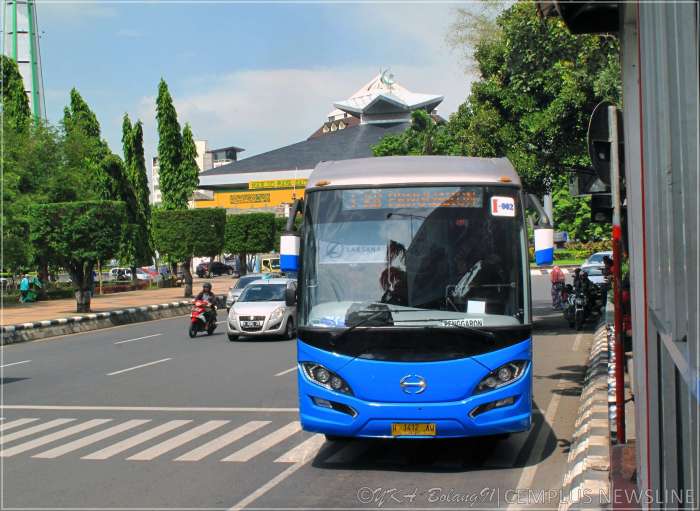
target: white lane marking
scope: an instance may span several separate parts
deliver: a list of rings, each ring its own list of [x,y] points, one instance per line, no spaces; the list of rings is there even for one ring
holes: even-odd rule
[[[120,374],[141,368],[150,366],[161,363],[167,361],[172,360],[172,358],[165,358],[151,362],[120,370],[109,373],[107,373],[107,376],[111,376]]]
[[[258,455],[277,444],[281,442],[302,429],[299,421],[293,421],[262,438],[220,460],[226,462],[245,462]]]
[[[174,461],[198,461],[211,454],[233,443],[243,437],[258,430],[272,421],[251,421],[230,431],[180,456]]]
[[[3,433],[7,430],[39,420],[36,418],[22,418],[16,420],[4,423],[0,427],[0,432]]]
[[[93,428],[111,421],[113,419],[93,419],[44,436],[35,439],[9,448],[3,449],[0,453],[0,457],[5,458],[13,456],[44,445],[51,442],[70,436],[88,429]]]
[[[24,364],[31,362],[31,360],[23,360],[25,361],[21,361],[5,364],[0,366],[0,369],[8,367],[17,365]]]
[[[576,335],[576,337],[574,343],[572,347],[572,351],[578,351],[580,347],[584,335],[582,331]]]
[[[162,333],[156,333],[158,334],[154,334],[136,338],[119,341],[113,343],[116,345],[133,342],[147,339],[157,337],[163,335]]]
[[[4,443],[25,437],[45,430],[77,420],[72,418],[60,418],[41,424],[18,431],[10,434],[4,435],[0,439],[0,445],[4,445]]]
[[[277,463],[298,463],[303,462],[311,458],[320,448],[325,442],[325,436],[321,434],[315,434],[300,444],[279,457],[274,461]]]
[[[158,407],[132,406],[95,406],[73,405],[3,405],[1,408],[5,410],[52,410],[75,411],[150,411],[173,412],[259,412],[263,413],[278,412],[298,412],[298,408],[273,408],[251,407]]]
[[[191,420],[173,420],[148,430],[88,455],[82,457],[81,459],[96,460],[104,460],[151,439],[175,429],[191,422]]]
[[[523,470],[515,488],[518,489],[530,489],[535,477],[536,472],[539,466],[539,461],[544,451],[551,427],[546,427],[546,425],[552,425],[561,399],[561,393],[556,391],[561,390],[566,384],[564,380],[560,379],[555,388],[551,399],[543,418],[543,422],[539,429],[535,442],[531,450],[526,466]],[[520,506],[510,505],[507,509],[516,509]]]
[[[281,376],[292,372],[297,370],[297,366],[295,366],[293,367],[288,369],[280,372],[274,375],[275,376]]]
[[[193,440],[209,432],[228,424],[231,421],[225,420],[210,420],[200,425],[190,429],[178,435],[131,456],[126,459],[130,460],[149,461]]]
[[[229,511],[237,511],[242,509],[264,495],[304,466],[314,457],[321,445],[317,445],[316,451],[309,450],[306,454],[307,456],[305,460],[297,462],[287,468],[275,477],[253,492],[233,506]]]
[[[144,419],[133,419],[125,422],[68,443],[32,456],[33,458],[52,459],[95,443],[146,423],[150,422],[150,420]]]

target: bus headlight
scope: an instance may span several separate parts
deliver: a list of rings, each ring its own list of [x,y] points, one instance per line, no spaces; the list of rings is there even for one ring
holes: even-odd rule
[[[524,360],[519,360],[506,363],[488,374],[476,387],[475,393],[480,393],[490,391],[512,383],[518,380],[524,373],[527,366],[528,362]]]
[[[325,388],[352,396],[353,394],[348,384],[338,375],[329,370],[322,365],[310,362],[302,362],[302,367],[306,376],[315,383]]]

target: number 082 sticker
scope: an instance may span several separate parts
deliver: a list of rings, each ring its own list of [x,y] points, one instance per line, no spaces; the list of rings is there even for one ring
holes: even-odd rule
[[[492,196],[490,200],[491,209],[491,216],[515,217],[515,202],[512,197]]]

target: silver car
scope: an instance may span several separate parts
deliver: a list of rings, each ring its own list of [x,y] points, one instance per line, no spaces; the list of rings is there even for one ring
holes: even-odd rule
[[[257,280],[265,278],[269,278],[275,274],[268,273],[254,273],[252,274],[247,274],[240,277],[235,285],[230,287],[227,294],[226,303],[226,308],[230,309],[234,302],[236,301],[247,285]]]
[[[282,336],[288,339],[293,338],[295,334],[296,304],[287,305],[288,288],[291,292],[296,293],[296,280],[287,278],[272,278],[268,279],[260,279],[248,284],[229,310],[227,325],[227,332],[230,341],[234,341],[241,337]]]
[[[581,266],[582,271],[589,271],[590,268],[601,268],[605,266],[603,260],[606,255],[612,259],[612,251],[603,251],[601,252],[597,252],[588,257]]]

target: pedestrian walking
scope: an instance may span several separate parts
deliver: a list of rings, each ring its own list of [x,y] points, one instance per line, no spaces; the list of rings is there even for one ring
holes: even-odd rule
[[[565,284],[565,275],[559,266],[554,266],[550,274],[551,288],[552,306],[554,310],[563,310],[562,295]]]

